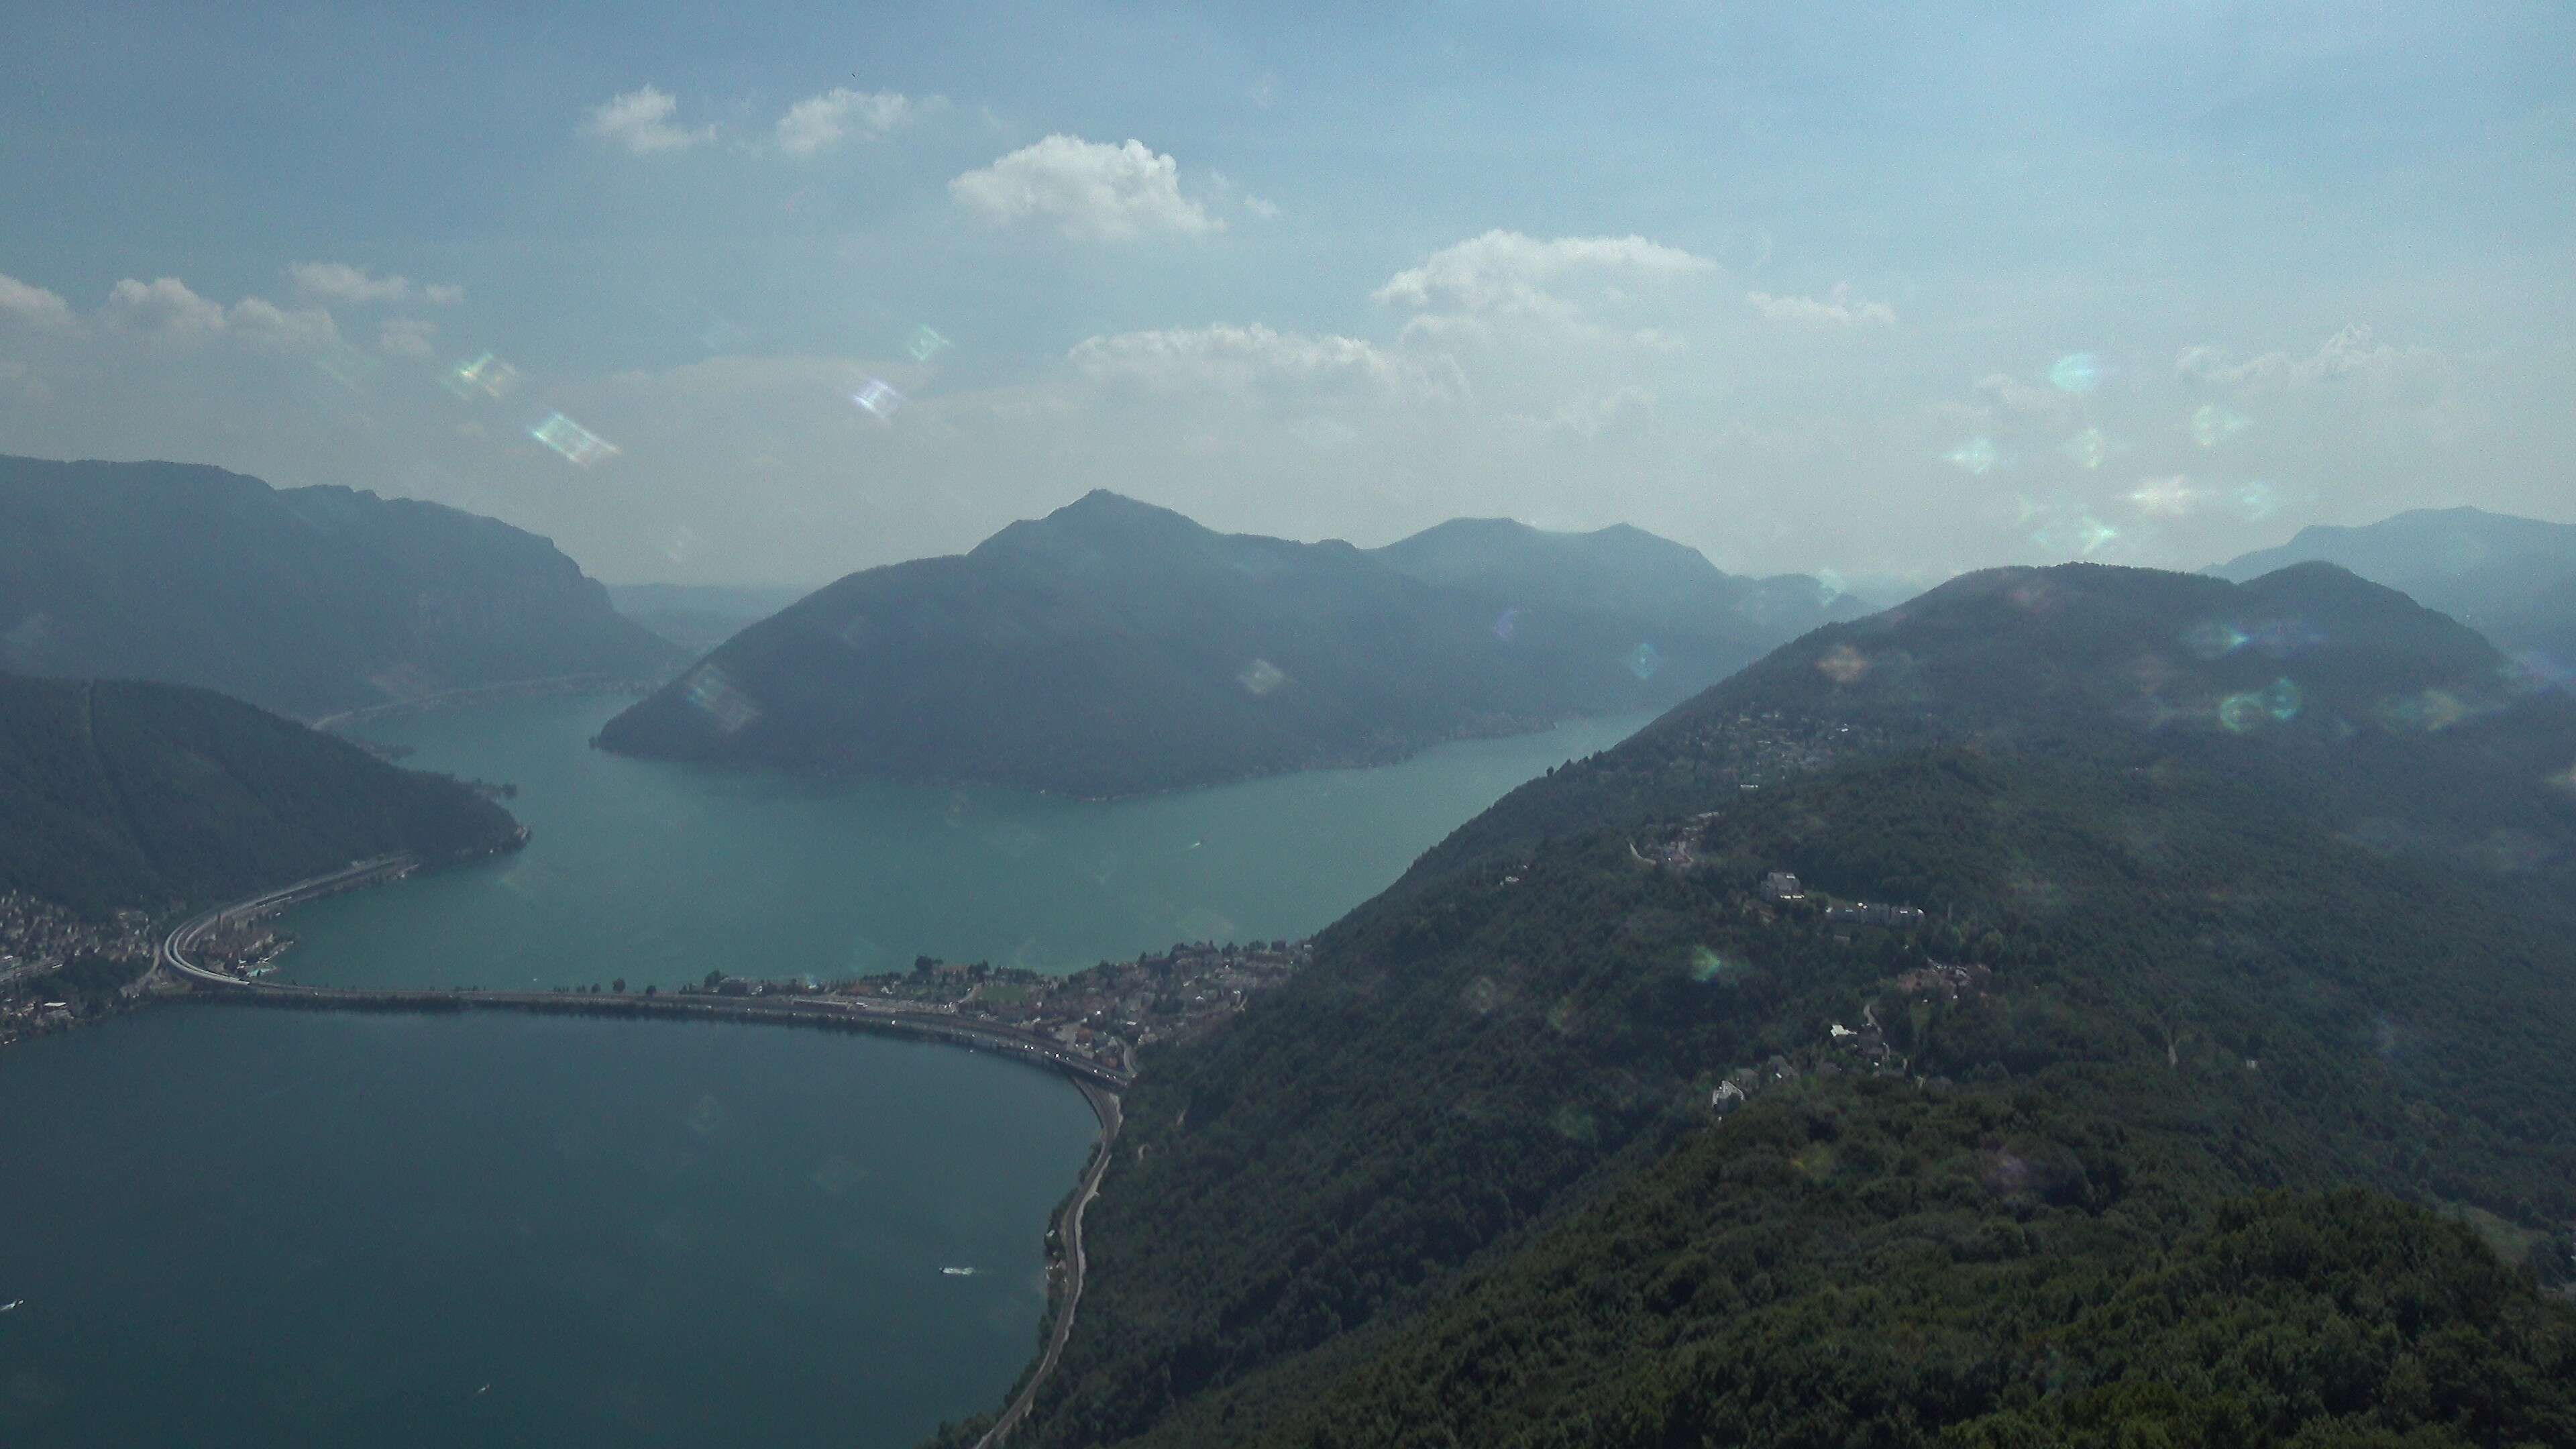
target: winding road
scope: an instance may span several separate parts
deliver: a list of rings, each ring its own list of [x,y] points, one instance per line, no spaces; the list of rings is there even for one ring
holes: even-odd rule
[[[1122,1122],[1120,1097],[1091,1082],[1076,1081],[1099,1118],[1103,1130],[1095,1155],[1057,1225],[1066,1273],[1062,1287],[1062,1304],[1037,1367],[992,1427],[977,1441],[973,1449],[994,1449],[1024,1420],[1034,1406],[1037,1395],[1056,1368],[1071,1331],[1088,1267],[1081,1233],[1085,1211],[1097,1194]]]

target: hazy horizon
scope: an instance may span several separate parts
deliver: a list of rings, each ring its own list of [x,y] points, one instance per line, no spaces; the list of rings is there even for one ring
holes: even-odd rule
[[[1933,579],[1976,567],[2079,559],[2195,569],[2327,524],[2455,504],[2570,522],[2576,205],[2576,15],[2498,3],[2460,8],[2129,6],[1947,18],[1437,11],[1334,19],[1089,7],[867,16],[777,6],[752,24],[672,13],[613,36],[549,15],[220,17],[155,5],[108,29],[71,14],[24,17],[7,75],[0,180],[49,204],[0,239],[0,452],[215,463],[288,487],[326,482],[448,503],[546,535],[606,581],[813,585],[871,565],[948,552],[1104,486],[1227,530],[1380,545],[1452,516],[1503,516],[1558,530],[1634,523],[1738,571]]]

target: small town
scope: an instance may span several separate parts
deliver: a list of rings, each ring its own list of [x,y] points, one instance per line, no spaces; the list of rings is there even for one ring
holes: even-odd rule
[[[0,893],[0,1046],[113,1011],[126,1000],[125,988],[149,970],[156,948],[150,917],[140,911],[121,911],[105,921],[88,921],[58,906],[21,893]]]
[[[931,1013],[1048,1036],[1109,1068],[1132,1072],[1137,1047],[1202,1035],[1239,1013],[1252,997],[1281,984],[1312,960],[1311,941],[1281,939],[1246,943],[1176,943],[1164,952],[1142,954],[1134,961],[1104,962],[1065,975],[917,957],[909,972],[890,972],[822,985],[809,979],[751,980],[711,972],[706,982],[683,991],[734,996],[835,996],[868,1002],[886,1010]]]

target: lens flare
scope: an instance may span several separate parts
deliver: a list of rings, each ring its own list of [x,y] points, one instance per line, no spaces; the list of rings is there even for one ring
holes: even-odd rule
[[[1969,439],[1943,456],[1944,460],[1963,471],[1975,475],[1983,475],[1993,470],[1999,462],[1999,455],[1992,440],[1982,435]]]
[[[1631,672],[1642,681],[1650,679],[1662,666],[1662,656],[1651,643],[1642,642],[1628,655],[1627,664]]]
[[[2107,436],[2098,428],[2087,428],[2075,435],[2062,445],[2063,454],[2078,466],[2090,470],[2099,469],[2107,459],[2111,450]]]
[[[1262,697],[1274,691],[1287,682],[1288,677],[1285,672],[1265,659],[1255,658],[1237,676],[1238,683],[1253,696]]]
[[[2050,384],[2062,392],[2078,395],[2089,394],[2098,390],[2102,369],[2098,356],[2087,351],[2062,356],[2050,367],[2048,375]]]
[[[616,455],[621,450],[559,412],[555,412],[528,430],[531,437],[577,466],[587,468]]]
[[[2446,690],[2427,689],[2412,695],[2391,697],[2379,702],[2374,712],[2383,725],[2393,730],[2422,733],[2439,733],[2472,718],[2481,711]]]
[[[851,395],[853,403],[878,418],[889,418],[909,400],[882,379],[870,378],[864,387]]]
[[[488,351],[474,358],[460,362],[440,376],[441,385],[457,397],[470,401],[479,397],[499,400],[517,387],[520,377],[518,370]]]
[[[1850,685],[1865,675],[1870,667],[1870,661],[1847,644],[1837,644],[1815,661],[1817,670],[1838,684]]]
[[[2237,488],[2230,499],[2236,512],[2249,522],[2262,522],[2276,515],[2282,507],[2276,491],[2266,482],[2255,480]]]
[[[1518,608],[1509,608],[1497,617],[1492,627],[1492,631],[1497,638],[1507,643],[1515,638],[1519,613]]]
[[[2152,516],[2167,517],[2187,517],[2207,495],[2207,491],[2196,487],[2183,474],[2142,480],[2138,487],[2127,495],[2127,500],[2142,512]]]
[[[684,700],[709,718],[722,734],[733,734],[757,720],[762,713],[755,702],[736,686],[720,667],[707,663],[692,673],[683,692]]]
[[[907,352],[916,362],[927,362],[934,356],[952,345],[948,339],[927,325],[917,326],[907,344]]]
[[[2195,656],[2205,660],[2217,659],[2233,653],[2247,644],[2251,637],[2232,622],[2212,620],[2197,624],[2180,639],[2183,647]]]
[[[2214,448],[2252,426],[2250,418],[2212,403],[2201,405],[2191,416],[2188,428],[2195,441],[2203,448]]]

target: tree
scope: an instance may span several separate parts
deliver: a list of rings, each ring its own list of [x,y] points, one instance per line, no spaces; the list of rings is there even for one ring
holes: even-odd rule
[[[626,983],[623,977],[613,979],[611,985],[612,993],[623,993],[626,989]]]

